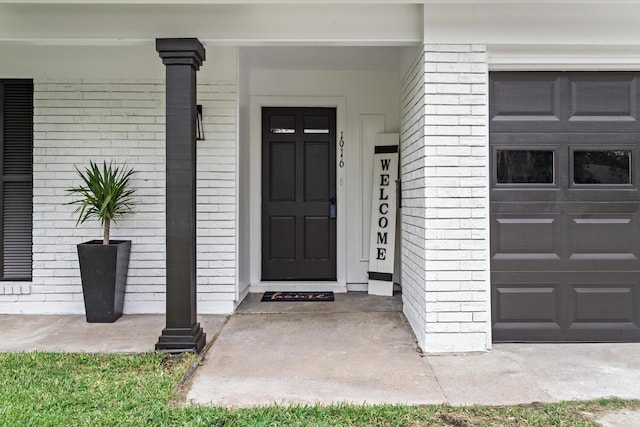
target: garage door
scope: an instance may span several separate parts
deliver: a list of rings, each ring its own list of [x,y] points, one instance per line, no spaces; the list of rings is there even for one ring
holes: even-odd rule
[[[640,96],[640,73],[618,72],[495,72],[490,75],[491,224],[492,314],[494,341],[640,341],[640,195],[638,178],[640,170],[640,125],[638,111]]]

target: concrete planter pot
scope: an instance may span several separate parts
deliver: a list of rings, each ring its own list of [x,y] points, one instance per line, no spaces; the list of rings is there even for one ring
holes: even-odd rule
[[[94,240],[77,245],[87,323],[112,323],[122,315],[130,254],[131,240],[110,240],[110,245],[104,245],[101,240]]]

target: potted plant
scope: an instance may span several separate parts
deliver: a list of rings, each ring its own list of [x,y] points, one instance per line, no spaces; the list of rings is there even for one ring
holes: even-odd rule
[[[87,323],[112,323],[122,315],[131,244],[131,240],[110,240],[111,221],[115,222],[125,214],[132,212],[133,201],[132,196],[135,190],[130,188],[130,179],[134,172],[133,169],[128,169],[103,162],[102,168],[90,160],[90,165],[84,171],[76,170],[82,181],[81,185],[68,189],[71,194],[80,197],[68,203],[78,205],[75,213],[79,214],[76,226],[90,219],[99,219],[103,227],[103,239],[77,244]]]

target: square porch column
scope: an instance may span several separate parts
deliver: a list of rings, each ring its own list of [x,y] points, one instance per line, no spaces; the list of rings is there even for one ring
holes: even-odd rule
[[[197,38],[168,38],[156,40],[156,49],[166,68],[166,281],[166,325],[154,348],[174,353],[183,352],[199,352],[205,346],[206,336],[197,320],[196,257],[196,74],[205,59],[205,49]]]
[[[402,229],[402,277],[404,312],[415,333],[421,348],[427,353],[448,353],[485,351],[491,347],[489,218],[490,208],[489,192],[490,162],[488,123],[488,71],[486,46],[474,44],[425,44],[402,80],[401,170],[403,188]]]

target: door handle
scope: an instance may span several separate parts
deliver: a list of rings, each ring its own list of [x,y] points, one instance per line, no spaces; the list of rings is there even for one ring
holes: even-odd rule
[[[335,197],[333,197],[329,199],[329,218],[334,219],[336,218],[337,214],[337,202]]]

